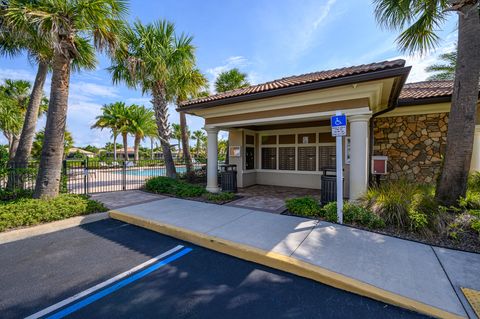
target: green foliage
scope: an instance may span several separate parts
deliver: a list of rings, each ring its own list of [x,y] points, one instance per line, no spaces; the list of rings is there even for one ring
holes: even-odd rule
[[[468,180],[467,189],[474,192],[480,192],[480,172],[474,172],[469,175]]]
[[[247,78],[247,74],[242,72],[237,68],[233,68],[233,69],[220,73],[217,78],[214,84],[216,92],[219,93],[224,92],[235,89],[247,87],[250,85]]]
[[[480,192],[478,191],[473,191],[469,189],[468,189],[464,198],[460,198],[459,202],[459,206],[462,208],[467,209],[480,209]]]
[[[440,206],[434,196],[434,187],[427,185],[422,185],[400,180],[402,181],[389,182],[377,187],[370,188],[361,200],[364,207],[370,209],[384,220],[387,225],[393,226],[398,229],[406,230],[421,233],[426,236],[430,236],[432,232],[439,233],[445,229],[447,222],[445,217],[447,213],[447,208]]]
[[[212,193],[209,192],[204,195],[207,200],[213,202],[217,203],[226,202],[233,200],[235,198],[235,194],[230,192]]]
[[[34,191],[30,190],[16,189],[17,190],[0,189],[0,201],[3,202],[9,201],[22,198],[27,198],[32,197]]]
[[[102,212],[108,210],[102,204],[98,202],[81,195],[67,194],[62,194],[57,197],[52,199],[40,199],[24,198],[11,201],[0,204],[0,231],[24,226],[28,226],[67,218],[80,215],[84,215],[97,212]]]
[[[147,181],[145,186],[147,190],[155,193],[168,194],[183,198],[196,197],[201,196],[207,192],[203,187],[190,184],[185,182],[162,176],[160,177],[155,177],[148,180]]]
[[[286,200],[286,206],[289,211],[297,215],[311,217],[318,216],[321,210],[320,206],[317,200],[312,197],[306,196],[307,197],[302,197],[290,199]]]
[[[371,211],[360,205],[350,202],[345,202],[343,209],[343,218],[345,223],[358,225],[368,227],[374,229],[386,227],[384,221],[378,216]],[[332,222],[337,222],[337,202],[331,202],[322,207],[322,215],[327,221]]]
[[[475,219],[477,220],[472,221],[470,225],[472,229],[478,233],[480,236],[480,219]]]

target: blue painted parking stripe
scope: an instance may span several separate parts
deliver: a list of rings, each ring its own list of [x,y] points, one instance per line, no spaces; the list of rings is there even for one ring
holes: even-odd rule
[[[57,319],[62,318],[92,303],[116,291],[133,282],[146,276],[156,270],[166,265],[175,260],[180,258],[188,253],[193,250],[190,248],[185,248],[177,253],[131,276],[119,282],[84,299],[54,314],[48,317],[48,319]]]

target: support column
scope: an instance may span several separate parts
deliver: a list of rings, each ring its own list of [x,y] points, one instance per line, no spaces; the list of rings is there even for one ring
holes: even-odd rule
[[[471,163],[470,170],[471,172],[476,171],[480,171],[480,125],[476,125],[475,129],[474,138],[474,142],[473,146]]]
[[[205,127],[207,134],[207,185],[206,190],[213,193],[217,193],[221,190],[218,186],[218,181],[217,177],[218,169],[218,135],[219,129],[215,127]]]
[[[369,138],[369,120],[372,116],[369,114],[362,115],[353,115],[348,118],[348,122],[350,123],[350,170],[349,193],[349,200],[357,200],[368,188],[368,168],[369,162],[368,158]]]

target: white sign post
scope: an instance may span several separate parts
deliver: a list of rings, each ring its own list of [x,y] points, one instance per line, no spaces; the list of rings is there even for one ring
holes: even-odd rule
[[[336,137],[336,176],[337,198],[337,222],[341,224],[343,223],[343,168],[342,143],[342,139],[346,134],[346,126],[347,122],[346,115],[341,113],[342,112],[337,112],[336,115],[331,117],[331,124],[332,136]]]

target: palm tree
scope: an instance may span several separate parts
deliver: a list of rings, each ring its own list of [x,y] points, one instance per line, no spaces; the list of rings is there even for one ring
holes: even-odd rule
[[[131,131],[132,122],[131,124],[132,117],[131,115],[132,107],[127,105],[122,102],[116,102],[116,109],[115,109],[118,127],[118,133],[122,136],[124,152],[124,160],[127,161],[128,159],[128,135]]]
[[[190,131],[189,133],[186,118],[186,114],[180,110],[181,108],[181,103],[189,98],[194,98],[204,94],[202,90],[207,88],[208,81],[204,75],[196,68],[191,68],[184,71],[176,80],[174,87],[174,94],[176,98],[176,104],[179,111],[180,125],[180,132],[183,151],[183,155],[186,167],[187,176],[190,178],[193,172],[193,164],[190,152],[189,141]]]
[[[199,154],[199,153],[202,142],[206,136],[203,130],[197,130],[193,132],[192,137],[196,142],[196,155],[198,158]]]
[[[27,108],[30,89],[30,82],[22,80],[13,80],[7,79],[4,84],[0,87],[0,92],[3,97],[3,112],[7,112],[10,114],[2,114],[2,117],[12,117],[10,118],[3,118],[5,128],[9,127],[11,129],[4,130],[4,135],[7,131],[9,146],[9,159],[13,160],[15,156],[19,142],[20,131],[23,124],[23,116]]]
[[[248,87],[250,84],[247,79],[248,75],[246,73],[240,72],[238,68],[233,69],[220,73],[215,82],[215,89],[217,93],[225,92],[230,90]],[[229,164],[229,154],[227,150],[225,160],[225,164]],[[226,147],[228,151],[229,145],[229,133],[227,136],[227,143]]]
[[[439,43],[439,37],[436,33],[441,23],[445,21],[447,14],[451,11],[456,12],[458,16],[458,34],[457,55],[451,108],[450,112],[445,155],[442,169],[437,183],[436,198],[442,204],[448,206],[457,204],[459,198],[465,196],[468,176],[472,154],[479,86],[480,62],[478,55],[480,51],[480,23],[479,0],[467,1],[422,0],[412,1],[374,0],[376,20],[383,26],[402,31],[397,41],[401,49],[410,53],[417,52],[424,53]]]
[[[192,38],[184,35],[176,36],[174,24],[164,20],[145,25],[138,21],[130,28],[123,33],[121,49],[117,51],[112,65],[109,69],[112,74],[114,84],[123,81],[132,88],[140,86],[143,92],[151,94],[158,128],[158,136],[161,143],[166,169],[166,176],[173,178],[177,177],[170,147],[170,129],[168,119],[168,105],[171,89],[177,74],[181,74],[184,69],[193,66],[194,56],[194,48],[191,44]]]
[[[32,157],[35,158],[39,159],[41,155],[43,145],[45,138],[45,131],[43,130],[39,130],[35,135],[34,142],[33,140],[32,147]],[[65,132],[65,136],[63,144],[63,151],[64,157],[69,154],[68,153],[70,149],[74,144],[74,140],[72,135],[70,131],[66,130]]]
[[[21,30],[18,28],[12,28],[8,22],[8,20],[5,16],[9,3],[5,1],[0,9],[0,54],[11,57],[26,53],[30,61],[34,62],[38,65],[35,80],[33,84],[25,114],[17,149],[14,160],[16,167],[22,168],[26,168],[28,164],[27,162],[30,156],[33,140],[34,139],[38,116],[41,112],[42,105],[48,104],[48,100],[44,97],[43,90],[44,85],[53,53],[53,50],[48,46],[47,42],[34,31],[33,26],[28,30]]]
[[[77,59],[83,67],[92,69],[96,66],[95,49],[111,53],[115,48],[118,42],[117,35],[123,27],[123,17],[126,12],[126,4],[124,0],[99,0],[95,1],[83,0],[40,0],[36,1],[22,0],[10,0],[3,16],[4,22],[12,29],[20,30],[25,33],[35,34],[44,40],[53,51],[52,62],[52,75],[49,106],[44,141],[34,195],[35,198],[57,196],[59,191],[63,152],[63,144],[68,103],[69,83],[73,60]]]
[[[441,54],[439,58],[445,63],[439,64],[434,64],[429,66],[424,70],[430,73],[435,73],[427,78],[430,80],[454,80],[455,76],[455,72],[457,56],[457,51]]]
[[[247,73],[240,72],[238,68],[233,68],[233,69],[226,71],[220,73],[217,78],[214,84],[216,92],[219,93],[224,92],[235,89],[242,88],[250,86],[250,84],[247,79]]]
[[[131,105],[130,115],[130,119],[131,123],[129,129],[130,129],[130,133],[134,135],[134,157],[135,161],[139,161],[139,150],[140,142],[146,137],[152,135],[152,132],[156,130],[155,116],[153,111],[142,106],[135,105]]]
[[[107,104],[103,105],[101,109],[103,114],[96,116],[96,122],[90,128],[110,129],[112,131],[114,160],[117,161],[117,145],[116,140],[118,136],[120,127],[119,115],[122,113],[122,109],[125,108],[125,104],[121,102],[114,102],[116,103]]]
[[[176,139],[177,141],[178,151],[177,155],[179,158],[182,151],[181,143],[182,137],[181,125],[179,124],[174,123],[170,126],[172,126],[171,134],[171,138]]]

